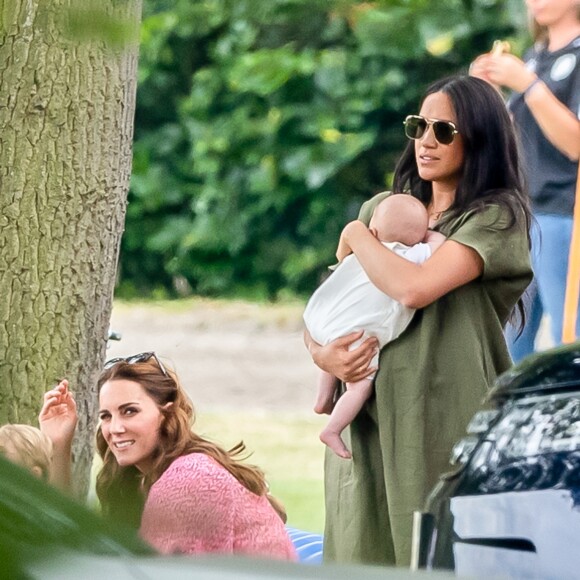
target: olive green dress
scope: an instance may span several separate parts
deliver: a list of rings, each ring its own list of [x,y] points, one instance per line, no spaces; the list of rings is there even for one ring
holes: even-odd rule
[[[417,311],[410,325],[400,337],[383,348],[375,384],[375,393],[349,429],[353,460],[344,460],[327,451],[325,466],[326,521],[324,554],[326,561],[408,565],[410,560],[412,512],[423,508],[427,496],[442,472],[448,471],[451,447],[463,436],[469,419],[479,407],[494,379],[511,365],[502,329],[514,305],[532,279],[527,237],[523,228],[500,229],[508,223],[507,212],[494,205],[479,213],[468,212],[457,218],[441,222],[440,231],[450,239],[475,249],[484,261],[484,272],[480,278],[449,293],[425,308]],[[389,193],[382,193],[364,204],[359,217],[368,224],[373,208]]]

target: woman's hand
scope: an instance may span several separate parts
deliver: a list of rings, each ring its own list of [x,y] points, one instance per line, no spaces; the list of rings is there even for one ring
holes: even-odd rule
[[[527,69],[523,61],[512,54],[505,53],[500,55],[485,54],[477,58],[472,64],[470,68],[470,75],[480,78],[487,81],[495,87],[505,87],[522,94],[531,84],[535,80],[536,76],[533,72]]]
[[[362,235],[372,235],[369,229],[362,221],[358,220],[353,220],[345,225],[342,231],[341,235],[341,239],[344,239],[344,243],[348,245],[352,250],[352,242],[357,236]]]
[[[370,363],[378,348],[378,340],[374,337],[370,337],[353,350],[349,350],[350,345],[362,338],[364,332],[360,330],[339,338],[324,346],[315,342],[307,331],[305,331],[305,342],[316,366],[330,373],[344,382],[355,382],[363,379],[376,370],[376,368],[369,368]]]
[[[523,93],[531,84],[536,78],[536,74],[527,69],[523,61],[511,54],[504,54],[496,56],[489,56],[486,62],[487,75],[493,84],[504,86],[516,92]]]
[[[376,230],[368,228],[361,220],[354,220],[345,225],[341,234],[341,239],[357,256],[361,246],[368,246],[369,240],[372,240],[372,245],[380,247],[383,247],[378,238]]]
[[[69,382],[66,379],[61,381],[58,385],[45,394],[42,408],[39,417],[40,430],[47,435],[52,441],[55,448],[70,447],[75,431],[78,419],[76,403],[72,395],[68,389]]]
[[[478,78],[487,82],[493,85],[495,89],[499,91],[499,86],[493,83],[489,77],[487,70],[487,62],[491,55],[487,53],[477,57],[471,64],[469,68],[469,75]]]

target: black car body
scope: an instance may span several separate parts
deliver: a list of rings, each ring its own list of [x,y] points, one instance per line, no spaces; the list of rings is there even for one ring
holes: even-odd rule
[[[427,502],[427,511],[415,519],[415,566],[420,567],[453,569],[457,575],[481,578],[501,577],[516,578],[580,578],[580,342],[531,356],[499,377],[488,398],[488,407],[475,415],[468,428],[468,436],[456,445],[453,456],[456,470],[442,476]]]

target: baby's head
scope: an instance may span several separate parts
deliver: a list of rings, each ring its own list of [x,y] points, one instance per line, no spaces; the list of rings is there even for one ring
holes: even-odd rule
[[[377,231],[378,239],[384,242],[393,242],[397,241],[409,246],[419,243],[425,238],[428,228],[428,216],[426,208],[418,199],[409,194],[393,194],[379,203],[373,213],[369,226]]]
[[[49,437],[36,428],[28,425],[20,424],[8,424],[0,427],[0,453],[10,461],[26,468],[35,475],[48,482],[49,471],[52,460],[53,449],[52,442]]]

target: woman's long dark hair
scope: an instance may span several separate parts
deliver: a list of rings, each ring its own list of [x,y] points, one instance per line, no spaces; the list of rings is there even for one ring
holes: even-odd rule
[[[530,227],[532,219],[528,195],[522,170],[515,131],[505,104],[497,91],[488,83],[478,78],[466,76],[452,76],[435,82],[428,87],[424,99],[429,95],[440,92],[448,96],[456,114],[458,130],[462,137],[464,145],[464,162],[453,203],[440,225],[469,210],[481,211],[491,204],[498,205],[506,209],[511,219],[502,229],[509,229],[515,226],[525,229],[530,244]],[[409,141],[395,169],[393,192],[409,192],[427,205],[432,199],[432,183],[420,178],[416,161],[414,142]],[[516,304],[523,322],[524,316],[522,300]]]
[[[482,209],[491,203],[507,207],[515,223],[524,221],[528,230],[531,216],[528,199],[521,170],[516,138],[512,123],[504,103],[496,90],[483,80],[466,76],[456,76],[437,81],[428,87],[425,97],[438,92],[446,94],[452,103],[457,119],[457,125],[464,144],[464,164],[457,188],[455,199],[448,215],[452,216],[473,209]],[[409,191],[426,205],[432,200],[432,182],[420,179],[415,154],[414,142],[410,140],[395,169],[393,191],[398,192]]]

